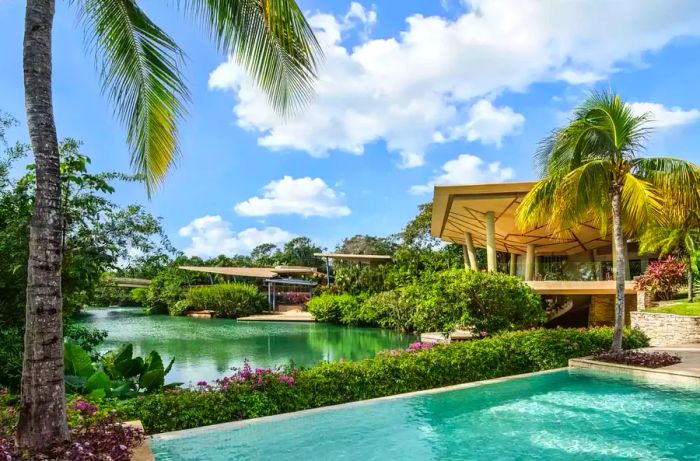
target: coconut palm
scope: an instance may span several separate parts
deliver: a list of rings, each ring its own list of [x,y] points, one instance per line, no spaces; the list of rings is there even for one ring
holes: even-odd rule
[[[700,248],[700,215],[697,210],[687,209],[673,205],[672,201],[666,201],[661,217],[655,222],[646,227],[640,238],[640,252],[647,253],[658,252],[660,257],[674,253],[685,260],[688,285],[688,301],[694,301],[694,286],[693,273],[694,259],[697,255]]]
[[[640,157],[649,131],[650,114],[637,115],[618,95],[606,92],[592,93],[575,111],[569,124],[552,132],[539,146],[536,156],[542,178],[524,198],[518,209],[518,222],[523,229],[544,224],[555,232],[563,235],[583,222],[593,219],[600,227],[603,235],[607,235],[610,221],[612,222],[612,238],[616,256],[615,279],[616,283],[615,324],[612,351],[621,351],[625,308],[624,289],[626,254],[623,250],[625,238],[640,230],[643,225],[656,219],[662,206],[662,197],[672,197],[680,206],[689,205],[697,200],[697,186],[700,182],[698,167],[688,161],[672,158],[654,158]]]
[[[30,232],[24,360],[20,413],[17,440],[21,447],[40,450],[68,439],[63,377],[61,266],[61,227],[59,157],[52,99],[52,27],[56,0],[26,0],[26,8],[23,59],[27,120],[36,167],[36,194]],[[184,115],[188,92],[181,72],[183,53],[171,37],[150,20],[135,0],[67,0],[77,11],[97,59],[104,91],[114,105],[115,113],[126,128],[132,166],[144,179],[149,195],[162,180],[178,154],[178,124]],[[171,3],[204,27],[220,50],[233,56],[267,94],[272,105],[282,114],[299,106],[310,98],[320,49],[312,31],[294,0],[180,0]]]

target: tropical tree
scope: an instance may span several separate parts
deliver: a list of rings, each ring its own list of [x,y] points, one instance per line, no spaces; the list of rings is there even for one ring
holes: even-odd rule
[[[616,285],[615,322],[612,350],[621,351],[625,308],[624,288],[625,272],[625,236],[631,236],[646,224],[657,219],[662,205],[662,197],[672,197],[681,207],[697,202],[697,188],[700,183],[700,175],[696,165],[680,159],[640,157],[649,131],[650,114],[637,114],[618,95],[607,92],[592,93],[574,112],[573,119],[564,127],[554,130],[540,145],[536,154],[542,178],[524,198],[518,209],[518,222],[523,229],[544,224],[556,233],[564,235],[592,218],[599,226],[604,237],[608,234],[608,225],[612,221],[612,239],[616,255]]]
[[[52,29],[56,0],[27,0],[23,49],[25,101],[31,145],[36,165],[36,195],[30,229],[26,317],[25,350],[17,441],[23,447],[39,451],[68,439],[63,375],[61,264],[61,233],[62,225],[59,156],[52,97]],[[135,0],[72,0],[98,59],[104,91],[114,104],[116,114],[127,130],[133,168],[144,178],[149,195],[162,180],[178,153],[178,124],[184,115],[188,92],[181,72],[183,53],[171,37],[151,21]],[[186,14],[204,26],[221,51],[233,55],[267,94],[272,105],[282,114],[299,106],[310,97],[320,50],[311,29],[294,0],[181,0],[174,3]]]
[[[694,301],[694,286],[693,273],[696,259],[700,250],[700,215],[697,210],[681,208],[666,202],[660,219],[646,227],[640,238],[640,252],[647,253],[658,252],[661,257],[674,253],[681,257],[685,262],[688,286],[688,298],[690,302]]]

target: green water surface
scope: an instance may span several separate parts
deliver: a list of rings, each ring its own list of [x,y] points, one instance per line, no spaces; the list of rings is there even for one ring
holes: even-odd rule
[[[230,373],[231,368],[242,366],[244,359],[248,359],[252,366],[269,367],[287,365],[291,359],[299,366],[309,366],[324,360],[334,361],[342,359],[353,360],[373,356],[382,349],[405,348],[413,338],[390,331],[372,328],[353,328],[318,323],[282,322],[241,322],[225,319],[201,319],[158,315],[148,316],[139,308],[94,308],[86,310],[81,319],[81,325],[108,331],[108,338],[100,347],[101,352],[114,349],[126,342],[132,343],[136,354],[143,355],[154,349],[166,359],[175,358],[175,365],[167,378],[168,382],[194,383],[200,380],[210,381]]]

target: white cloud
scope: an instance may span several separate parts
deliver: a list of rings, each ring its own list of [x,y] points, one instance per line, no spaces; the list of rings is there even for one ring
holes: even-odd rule
[[[207,215],[195,219],[179,230],[179,235],[190,239],[190,244],[183,252],[189,256],[212,257],[220,255],[248,254],[253,248],[263,243],[271,243],[278,245],[291,240],[295,235],[277,227],[253,228],[248,228],[238,232],[234,231],[230,222],[224,220],[218,215]]]
[[[456,158],[445,163],[442,167],[440,173],[431,179],[428,183],[421,185],[415,185],[411,187],[410,192],[417,195],[431,192],[435,185],[468,184],[473,183],[500,182],[512,179],[515,175],[515,171],[509,167],[502,167],[500,162],[494,162],[487,164],[479,157],[469,154],[462,154]]]
[[[323,179],[306,177],[296,179],[286,175],[282,179],[271,182],[263,187],[263,197],[255,196],[243,202],[236,204],[234,208],[237,213],[244,216],[265,216],[275,214],[287,215],[296,214],[306,217],[314,216],[329,217],[340,217],[349,215],[351,211],[348,207],[342,204],[342,194],[337,192],[328,186]]]
[[[700,119],[700,110],[696,109],[685,110],[676,106],[667,109],[663,104],[647,102],[634,102],[630,104],[634,112],[639,115],[647,113],[650,115],[650,126],[657,128],[663,128],[694,123]]]
[[[469,109],[467,122],[461,125],[447,127],[447,137],[438,131],[433,139],[437,142],[442,142],[460,139],[465,139],[470,142],[479,140],[482,144],[494,144],[500,147],[504,136],[520,133],[526,118],[521,114],[516,113],[509,107],[496,108],[489,100],[481,99]]]
[[[589,1],[531,0],[465,0],[466,12],[454,20],[436,16],[413,15],[406,19],[406,27],[398,36],[367,40],[352,49],[343,45],[343,35],[348,33],[348,19],[366,18],[370,22],[368,10],[353,6],[347,16],[337,17],[322,13],[312,14],[309,19],[325,52],[325,63],[320,72],[314,102],[295,118],[283,120],[269,108],[266,99],[232,61],[222,64],[210,75],[210,88],[232,91],[236,96],[234,111],[239,126],[256,133],[260,145],[273,149],[297,149],[315,156],[324,156],[333,150],[362,155],[366,144],[385,141],[388,150],[399,154],[405,167],[422,166],[426,149],[432,144],[447,139],[451,127],[464,127],[470,120],[470,107],[508,92],[524,92],[532,83],[558,81],[573,84],[587,84],[603,79],[625,67],[639,64],[647,52],[661,49],[678,36],[700,34],[700,2],[693,0],[643,1],[631,5],[615,0],[599,0],[593,8]],[[491,132],[480,127],[464,130],[466,140],[495,143],[510,132],[505,128]]]

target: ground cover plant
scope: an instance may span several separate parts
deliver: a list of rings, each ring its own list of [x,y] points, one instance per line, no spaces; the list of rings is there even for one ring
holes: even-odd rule
[[[484,339],[446,345],[429,346],[416,342],[403,351],[387,351],[369,359],[357,361],[323,363],[312,368],[299,370],[289,369],[245,369],[215,383],[200,382],[196,389],[182,389],[149,395],[113,404],[127,419],[141,419],[148,433],[163,432],[306,409],[444,386],[566,366],[570,358],[591,355],[594,351],[609,348],[613,334],[612,329],[605,327],[592,329],[540,329],[505,333]],[[648,345],[648,339],[638,330],[625,330],[624,342],[625,348],[638,348]]]
[[[645,312],[658,313],[693,316],[700,316],[700,302],[673,302],[646,309]]]
[[[593,354],[593,359],[605,362],[637,366],[648,368],[658,368],[676,364],[681,362],[681,358],[676,355],[663,352],[650,352],[626,350],[621,352],[602,351],[598,351]]]

